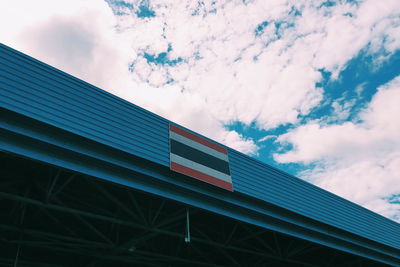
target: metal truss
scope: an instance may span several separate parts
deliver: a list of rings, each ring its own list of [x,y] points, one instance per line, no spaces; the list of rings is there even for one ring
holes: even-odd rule
[[[366,259],[248,224],[180,203],[165,199],[90,177],[8,154],[2,153],[0,157],[1,163],[0,194],[0,265],[11,266],[205,266],[379,266],[375,263]]]

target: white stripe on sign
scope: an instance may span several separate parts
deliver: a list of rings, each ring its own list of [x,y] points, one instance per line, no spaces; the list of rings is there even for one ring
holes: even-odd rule
[[[178,134],[170,131],[170,138],[194,148],[203,152],[211,155],[220,159],[225,160],[223,161],[228,161],[228,157],[227,154],[222,153],[211,148],[201,144],[197,142]]]
[[[194,170],[198,171],[221,180],[225,181],[229,183],[232,183],[231,176],[200,164],[195,162],[179,156],[171,153],[170,156],[170,161],[171,161],[190,168]]]

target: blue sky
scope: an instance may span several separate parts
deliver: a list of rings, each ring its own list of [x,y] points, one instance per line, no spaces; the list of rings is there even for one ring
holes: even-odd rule
[[[2,1],[0,8],[2,25],[13,25],[1,29],[2,42],[33,56],[178,123],[346,198],[396,221],[400,221],[400,5],[399,0],[329,1],[318,0],[236,1],[182,1],[126,0],[16,1]]]

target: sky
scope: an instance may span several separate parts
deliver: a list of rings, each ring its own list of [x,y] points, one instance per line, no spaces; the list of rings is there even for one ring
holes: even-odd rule
[[[0,32],[1,42],[34,57],[173,121],[374,211],[400,223],[400,0],[341,0],[337,1],[307,0],[214,1],[98,0],[1,0],[0,5]]]

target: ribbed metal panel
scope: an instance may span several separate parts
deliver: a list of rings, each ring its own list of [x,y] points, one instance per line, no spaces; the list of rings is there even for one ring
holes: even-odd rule
[[[168,121],[133,104],[129,103],[87,83],[0,44],[0,106],[85,137],[166,166],[169,166]]]
[[[373,240],[396,248],[400,248],[400,224],[383,217],[360,206],[337,196],[302,180],[260,162],[234,150],[229,150],[229,158],[234,190],[252,196],[297,213]]]
[[[120,150],[165,166],[169,166],[169,154],[168,127],[169,121],[80,80],[5,46],[0,43],[0,106],[15,112],[115,148]],[[346,200],[231,149],[229,149],[230,170],[235,191],[254,197],[321,222],[396,248],[400,248],[400,224],[396,223]]]

